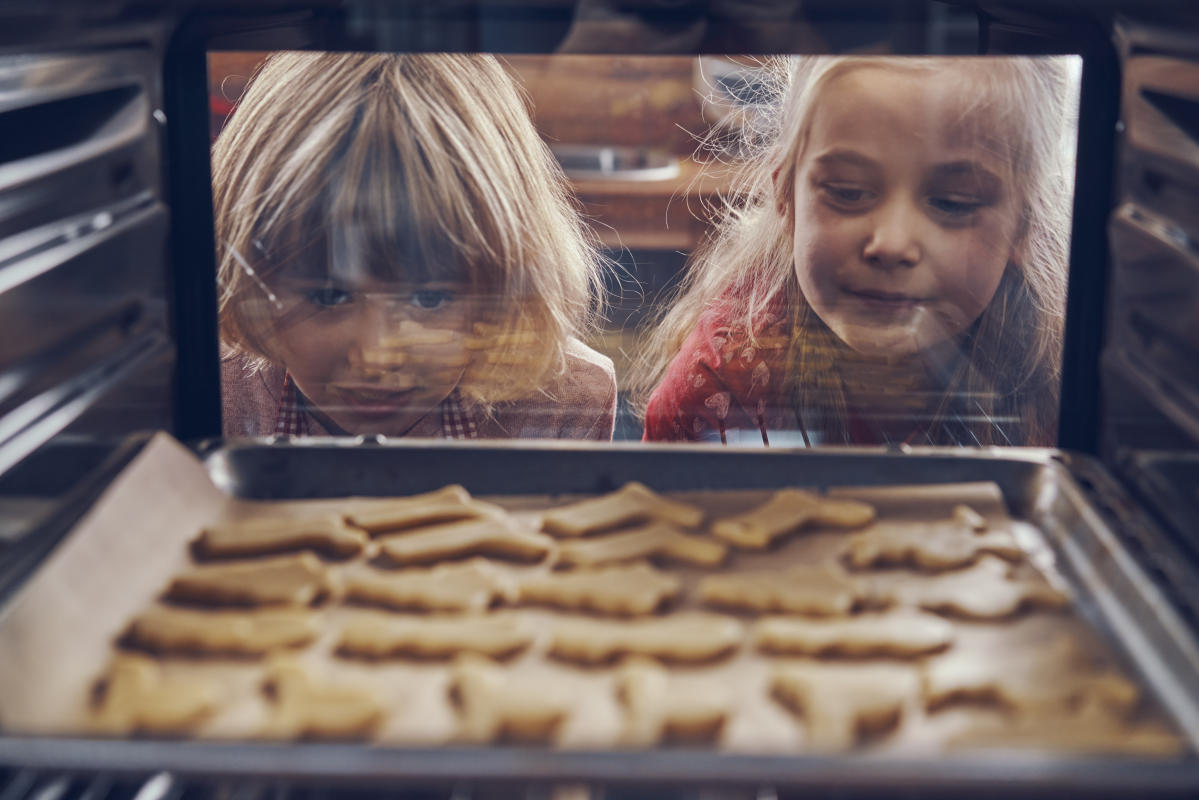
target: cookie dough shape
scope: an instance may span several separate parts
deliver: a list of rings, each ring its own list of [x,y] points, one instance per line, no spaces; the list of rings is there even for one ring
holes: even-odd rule
[[[929,524],[909,524],[863,531],[850,537],[846,551],[846,559],[850,566],[860,569],[885,566],[906,566],[930,570],[955,569],[973,564],[987,553],[1015,562],[1024,559],[1024,552],[1008,530],[979,530],[956,519]]]
[[[193,550],[199,558],[238,558],[306,550],[313,550],[337,558],[348,558],[360,554],[366,546],[368,539],[362,532],[347,527],[341,517],[331,515],[307,519],[254,519],[211,526],[204,529],[192,543]]]
[[[805,742],[807,750],[831,753],[849,751],[865,738],[898,726],[905,704],[918,693],[918,679],[913,669],[900,665],[834,665],[811,663],[794,663],[776,666],[770,681],[771,694],[785,707],[803,717],[806,733]]]
[[[280,649],[303,646],[313,641],[317,634],[316,615],[308,609],[288,608],[247,611],[206,611],[157,607],[141,614],[130,623],[121,640],[131,646],[163,654],[224,655],[258,656]]]
[[[326,570],[321,561],[309,552],[294,555],[247,562],[229,563],[202,566],[179,575],[172,580],[164,594],[168,600],[214,605],[251,607],[279,605],[310,606],[328,592],[328,579]]]
[[[740,645],[744,633],[742,625],[736,620],[726,616],[691,611],[656,619],[615,622],[579,618],[560,621],[553,630],[550,654],[560,659],[586,664],[602,664],[623,656],[641,655],[669,662],[704,662],[728,655]]]
[[[457,485],[449,485],[433,492],[393,499],[357,510],[345,515],[350,524],[376,535],[427,525],[492,516],[503,516],[506,512],[499,506],[473,499],[464,487]]]
[[[520,602],[548,605],[562,610],[595,612],[603,614],[637,616],[655,612],[668,602],[677,598],[682,593],[682,582],[678,577],[661,572],[646,564],[629,565],[561,573],[551,573],[533,576],[522,581],[519,590]]]
[[[633,529],[594,537],[583,540],[563,542],[559,547],[559,565],[593,567],[646,559],[652,559],[705,567],[719,566],[728,558],[728,546],[709,538],[686,534],[669,522],[652,522]]]
[[[374,617],[352,621],[342,630],[336,651],[341,655],[377,659],[403,657],[434,659],[450,658],[463,653],[473,653],[496,658],[509,657],[527,648],[535,638],[517,619],[505,616],[471,616],[415,618]]]
[[[1067,592],[1051,585],[1041,574],[1031,574],[1020,577],[1013,576],[1013,567],[1000,559],[990,557],[980,560],[974,567],[940,575],[923,577],[899,584],[886,591],[886,596],[896,604],[919,607],[948,616],[980,620],[1002,619],[1030,610],[1057,610],[1069,607],[1071,600]]]
[[[805,619],[790,617],[778,617],[761,620],[753,628],[753,638],[757,647],[763,652],[784,655],[828,656],[857,658],[874,656],[904,658],[912,658],[944,650],[954,642],[955,634],[953,626],[938,616],[915,611],[897,611],[888,613],[864,615],[837,619]]]
[[[538,561],[553,551],[557,544],[550,537],[526,529],[514,520],[503,517],[487,517],[432,527],[386,537],[380,541],[381,552],[391,562],[401,565],[423,565],[445,560],[477,556],[496,557],[522,561]]]
[[[322,738],[358,738],[370,735],[383,718],[383,710],[377,698],[371,692],[346,684],[332,684],[319,681],[303,665],[291,658],[276,658],[268,667],[263,688],[272,700],[270,715],[262,733],[269,738],[293,739],[305,737]]]
[[[862,527],[875,519],[876,511],[871,505],[854,501],[830,499],[810,491],[789,488],[779,490],[764,504],[747,512],[718,520],[712,524],[712,534],[742,549],[766,549],[777,539],[805,527],[820,526],[851,529]]]
[[[732,702],[726,687],[713,680],[701,686],[693,678],[689,684],[673,678],[658,662],[644,658],[630,658],[622,665],[616,676],[617,695],[623,706],[624,724],[619,740],[621,744],[633,747],[651,747],[666,741],[697,741],[710,742],[718,738],[731,712]]]
[[[455,661],[450,680],[450,695],[456,701],[459,718],[459,739],[468,743],[487,744],[502,740],[547,743],[553,741],[569,715],[572,703],[563,690],[553,684],[519,676],[488,659],[477,655],[463,655]]]
[[[193,679],[165,679],[158,664],[152,659],[142,656],[124,654],[116,657],[105,675],[99,681],[99,698],[89,721],[91,728],[98,733],[125,736],[141,733],[182,735],[191,732],[213,714],[217,704],[217,693],[211,683]]]
[[[651,521],[669,522],[684,528],[697,528],[704,519],[703,509],[660,496],[641,483],[631,481],[615,492],[550,510],[543,515],[542,529],[560,537],[579,537],[630,524]]]
[[[987,656],[971,650],[950,652],[924,665],[922,677],[924,702],[928,709],[934,710],[959,702],[973,702],[999,706],[1022,715],[1044,716],[1082,710],[1120,718],[1127,717],[1138,705],[1141,695],[1138,686],[1114,670],[1098,668],[1087,659],[1073,638],[1065,637],[1054,641],[1047,648]]]
[[[438,612],[482,612],[498,602],[513,602],[517,594],[516,583],[497,567],[482,559],[473,559],[462,563],[443,564],[430,568],[416,568],[390,572],[364,567],[348,572],[343,576],[344,596],[353,601],[393,609]]]
[[[763,613],[777,613],[822,616],[845,616],[869,597],[863,582],[849,576],[835,564],[817,565],[799,565],[786,569],[707,576],[698,584],[698,595],[704,604],[718,608]]]

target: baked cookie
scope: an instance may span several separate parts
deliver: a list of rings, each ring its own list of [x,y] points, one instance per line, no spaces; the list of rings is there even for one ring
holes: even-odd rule
[[[377,698],[368,691],[348,684],[331,684],[317,680],[308,668],[293,659],[276,657],[268,666],[263,688],[272,701],[269,718],[262,734],[269,738],[295,739],[304,737],[321,738],[360,738],[371,734],[383,718],[383,710]]]
[[[900,611],[832,619],[806,619],[790,617],[764,618],[753,627],[753,638],[760,651],[773,654],[818,656],[913,658],[946,649],[954,642],[955,634],[953,625],[934,615],[915,611]]]
[[[373,615],[350,622],[342,631],[337,646],[337,652],[342,655],[376,659],[402,657],[441,659],[453,657],[463,653],[473,653],[499,658],[511,656],[527,648],[535,638],[516,618],[507,616],[400,617]]]
[[[803,564],[780,570],[745,572],[704,577],[698,585],[698,597],[707,605],[719,608],[764,613],[781,613],[824,616],[839,616],[848,614],[869,597],[868,589],[860,580],[850,577],[836,564]]]
[[[887,731],[898,725],[905,705],[918,691],[918,682],[913,669],[900,665],[865,664],[833,665],[805,662],[797,662],[776,666],[770,684],[772,695],[785,707],[801,716],[805,726],[805,750],[821,752],[842,752],[852,749],[867,737]]]
[[[615,492],[546,511],[543,517],[542,529],[561,537],[583,536],[629,524],[650,521],[668,522],[684,528],[697,528],[705,518],[703,510],[691,505],[662,497],[640,483],[630,482]]]
[[[764,504],[747,512],[715,521],[711,528],[714,535],[738,547],[745,549],[765,549],[779,538],[805,527],[818,526],[841,528],[858,528],[870,523],[876,516],[875,508],[866,504],[848,500],[834,500],[809,491],[787,488],[778,491]]]
[[[667,741],[712,742],[718,738],[732,710],[732,701],[726,687],[712,680],[700,685],[693,677],[687,684],[682,679],[672,678],[667,670],[651,659],[633,657],[621,664],[616,677],[617,694],[624,710],[624,723],[619,741],[624,745],[634,747],[652,747]]]
[[[552,742],[568,717],[573,703],[565,691],[551,682],[530,680],[501,667],[489,659],[476,655],[463,655],[456,659],[450,679],[450,692],[457,705],[459,720],[459,738],[467,743],[488,744],[502,740],[545,743]]]
[[[280,649],[304,646],[313,641],[318,633],[316,614],[308,609],[287,608],[246,611],[213,611],[155,607],[132,619],[122,637],[122,642],[133,647],[161,654],[226,655],[259,656]]]
[[[713,539],[684,533],[671,523],[655,521],[621,532],[595,536],[581,540],[563,542],[559,546],[559,565],[593,567],[649,559],[706,567],[718,566],[727,559],[729,547]]]
[[[676,614],[656,619],[615,622],[577,618],[559,621],[553,628],[550,654],[558,658],[585,664],[602,664],[624,656],[642,655],[668,662],[704,662],[728,655],[739,646],[743,637],[743,627],[737,620],[721,615],[691,612]]]
[[[466,562],[444,564],[429,568],[417,568],[386,572],[368,567],[362,567],[345,573],[342,580],[345,598],[356,602],[394,609],[439,612],[482,612],[499,602],[515,602],[517,595],[517,586],[514,580],[499,568],[483,559],[472,559]]]
[[[214,605],[255,607],[277,605],[309,606],[328,593],[328,577],[324,565],[311,552],[246,562],[226,563],[198,567],[175,577],[163,594],[167,600]]]
[[[1057,610],[1069,607],[1071,600],[1066,591],[1053,586],[1040,573],[1027,573],[1022,576],[1014,576],[1012,566],[997,558],[985,557],[971,568],[933,576],[925,576],[893,586],[880,594],[896,604],[919,607],[945,615],[979,620],[1004,619],[1028,610]]]
[[[328,515],[306,519],[253,519],[210,526],[203,529],[191,545],[197,557],[205,559],[240,558],[305,550],[312,550],[337,558],[348,558],[361,554],[369,541],[362,532],[347,527],[340,516]]]
[[[1015,562],[1024,559],[1024,553],[1011,533],[1005,530],[976,530],[956,520],[926,524],[895,524],[854,534],[848,541],[845,556],[850,566],[859,569],[886,566],[907,566],[930,570],[942,570],[960,568],[974,563],[986,553]]]
[[[984,654],[971,650],[954,651],[932,660],[924,666],[922,675],[923,695],[926,707],[933,710],[958,702],[970,702],[996,705],[1023,715],[1047,716],[1080,710],[1101,711],[1118,718],[1127,717],[1137,706],[1141,697],[1139,687],[1116,671],[1095,666],[1071,637],[1055,639],[1047,648],[1003,654]]]
[[[95,733],[128,736],[138,733],[183,735],[189,733],[211,716],[217,705],[216,687],[210,682],[192,679],[165,679],[158,664],[148,657],[129,654],[115,656],[104,677],[98,681],[95,704],[88,725]]]
[[[682,593],[682,581],[677,577],[661,572],[646,564],[636,564],[562,573],[548,573],[532,576],[521,581],[519,588],[520,602],[546,605],[569,611],[590,611],[602,614],[625,615],[633,616],[653,613]]]
[[[526,529],[513,519],[506,517],[485,517],[460,522],[423,528],[418,531],[387,536],[380,540],[380,551],[385,558],[398,565],[421,565],[473,556],[486,556],[522,561],[539,561],[552,552],[557,544],[550,537]]]
[[[346,515],[346,519],[350,524],[363,529],[374,535],[393,532],[427,525],[490,516],[502,516],[507,513],[500,506],[473,499],[464,487],[457,485],[449,485],[433,492],[392,499],[363,507]]]

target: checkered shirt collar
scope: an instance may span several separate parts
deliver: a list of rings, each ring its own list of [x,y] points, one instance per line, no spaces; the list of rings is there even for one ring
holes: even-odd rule
[[[277,409],[274,430],[275,436],[312,436],[312,419],[304,406],[304,400],[291,376],[287,372]],[[456,388],[440,403],[441,438],[452,439],[478,439],[478,426],[472,408],[463,402]]]

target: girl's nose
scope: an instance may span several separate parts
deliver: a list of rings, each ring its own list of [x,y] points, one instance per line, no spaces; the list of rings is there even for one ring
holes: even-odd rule
[[[394,318],[387,303],[365,301],[357,311],[353,323],[352,340],[348,355],[351,364],[357,366],[362,365],[364,352],[376,349],[380,343],[398,323]]]
[[[915,266],[921,260],[922,254],[916,233],[919,222],[918,213],[907,200],[893,199],[877,209],[870,217],[871,229],[863,250],[863,257],[869,265],[884,269],[892,269]]]

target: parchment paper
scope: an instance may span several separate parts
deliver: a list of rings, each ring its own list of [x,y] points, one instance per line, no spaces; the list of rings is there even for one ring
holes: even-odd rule
[[[368,498],[264,503],[235,500],[215,488],[202,462],[169,436],[161,434],[152,439],[0,617],[0,726],[9,734],[79,733],[87,729],[90,690],[113,654],[114,640],[134,615],[152,606],[169,577],[190,565],[187,544],[205,524],[260,515],[295,516],[380,502]],[[447,695],[448,665],[437,662],[364,662],[333,656],[331,651],[337,632],[352,615],[391,613],[335,604],[321,609],[325,635],[302,655],[330,680],[355,682],[376,691],[390,712],[377,738],[381,743],[427,745],[453,740],[456,714]],[[674,669],[675,676],[701,686],[712,680],[734,692],[738,707],[718,746],[737,751],[772,752],[803,750],[804,722],[769,698],[766,689],[771,660],[744,645],[733,657],[712,665]],[[956,504],[965,502],[997,526],[1010,526],[1039,569],[1053,571],[1053,554],[1035,528],[1008,518],[998,486],[977,484],[835,490],[837,495],[869,501],[879,509],[880,526],[946,519]],[[545,658],[545,636],[511,665],[532,681],[560,682],[579,703],[559,742],[566,747],[611,747],[622,721],[611,668],[584,669]],[[209,677],[221,692],[221,711],[199,732],[202,737],[255,738],[270,708],[261,687],[263,664],[259,660],[163,658],[170,674]],[[954,621],[959,636],[954,648],[971,648],[985,658],[1010,659],[1044,646],[1067,631],[1102,649],[1078,618],[1069,613],[1035,613],[1012,621],[976,623]],[[954,708],[927,715],[913,696],[900,729],[877,742],[867,753],[937,752],[947,735],[998,712],[976,707]],[[765,553],[737,553],[729,570],[758,570],[839,558],[845,544],[846,532],[814,532],[791,537],[782,546]],[[769,491],[673,492],[672,496],[703,506],[715,517],[743,511],[767,499]],[[523,516],[574,498],[524,495],[488,498]],[[546,609],[516,611],[542,632],[557,614]],[[706,570],[669,568],[684,578],[688,596]],[[905,570],[891,570],[877,577],[885,581],[919,580],[921,575]],[[513,571],[545,568],[510,566]]]

